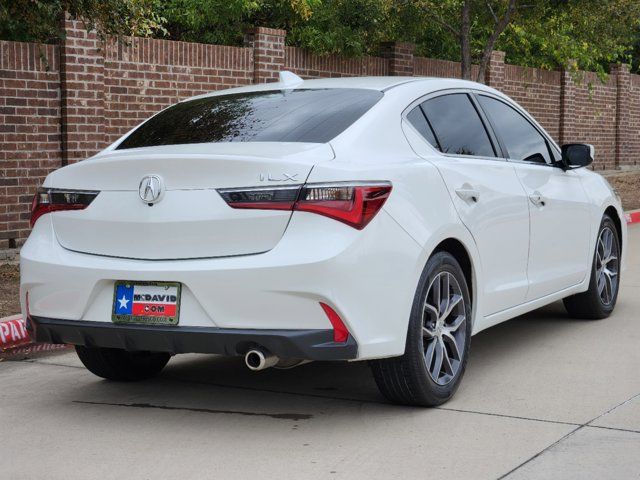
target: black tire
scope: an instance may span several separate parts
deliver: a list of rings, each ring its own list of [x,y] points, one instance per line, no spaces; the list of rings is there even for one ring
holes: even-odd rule
[[[77,345],[76,351],[81,361],[88,370],[99,377],[116,381],[137,381],[147,379],[155,376],[162,370],[169,360],[171,355],[163,352],[130,352],[119,349],[92,347],[88,347]]]
[[[405,351],[404,356],[371,361],[370,364],[376,384],[383,395],[392,402],[405,405],[422,406],[437,406],[449,400],[457,390],[465,370],[470,347],[472,310],[469,292],[463,271],[454,257],[447,252],[441,251],[434,254],[429,260],[421,276],[414,299],[407,335]],[[440,279],[443,272],[449,272],[456,280],[462,297],[461,302],[466,318],[456,331],[464,341],[464,345],[460,352],[460,359],[456,363],[457,369],[446,384],[438,384],[428,370],[437,370],[433,361],[427,366],[430,342],[437,341],[437,337],[423,336],[423,325],[431,325],[431,319],[425,316],[427,295],[431,293],[430,286]],[[453,312],[443,320],[453,317]],[[451,361],[447,364],[451,366],[456,361]],[[445,372],[439,368],[437,372]]]
[[[585,292],[566,297],[563,301],[565,307],[570,316],[577,318],[588,319],[603,319],[609,316],[614,310],[618,295],[620,280],[620,252],[621,252],[619,235],[615,224],[609,215],[605,214],[602,219],[597,238],[590,278],[589,289]],[[605,230],[610,230],[614,242],[612,246],[614,250],[616,258],[615,273],[615,281],[611,283],[612,289],[609,302],[605,302],[601,296],[598,284],[599,276],[598,251],[599,245],[599,241]]]

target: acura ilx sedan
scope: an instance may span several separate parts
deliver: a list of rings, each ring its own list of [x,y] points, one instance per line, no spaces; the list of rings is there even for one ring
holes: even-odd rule
[[[244,357],[247,368],[291,367],[313,360],[369,361],[376,383],[389,400],[404,404],[433,406],[452,397],[463,375],[474,333],[562,298],[571,316],[590,319],[607,318],[616,304],[627,231],[618,197],[602,177],[585,167],[593,161],[594,149],[585,143],[559,146],[525,110],[496,90],[468,81],[428,78],[379,77],[306,80],[284,71],[278,83],[242,87],[189,98],[160,112],[93,157],[50,173],[33,200],[31,221],[33,229],[21,252],[21,303],[28,330],[36,341],[74,344],[81,360],[92,373],[111,380],[131,381],[148,378],[160,372],[173,354],[195,352]]]

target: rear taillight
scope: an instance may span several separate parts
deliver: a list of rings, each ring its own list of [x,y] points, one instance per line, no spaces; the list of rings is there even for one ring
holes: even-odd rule
[[[81,210],[86,208],[95,198],[99,192],[95,191],[77,190],[57,189],[39,188],[32,201],[30,224],[32,227],[40,216],[51,212],[69,210]]]
[[[232,208],[301,211],[314,213],[326,216],[342,222],[356,229],[362,229],[371,221],[381,208],[389,196],[392,186],[390,182],[338,182],[334,183],[316,183],[295,186],[264,188],[264,187],[223,189],[217,190],[223,198]]]

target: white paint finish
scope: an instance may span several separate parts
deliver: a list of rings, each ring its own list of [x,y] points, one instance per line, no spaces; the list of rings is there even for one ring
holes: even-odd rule
[[[458,157],[440,157],[430,157],[442,175],[449,190],[451,199],[463,223],[470,231],[480,252],[480,260],[483,272],[483,280],[480,286],[483,296],[483,309],[480,313],[485,316],[501,311],[524,302],[528,286],[527,275],[527,264],[529,245],[529,231],[528,202],[512,165],[502,160],[494,160]],[[461,190],[474,191],[464,199],[458,194]]]
[[[359,231],[322,216],[301,212],[293,215],[286,234],[274,249],[264,254],[199,260],[151,261],[119,259],[73,252],[62,248],[53,235],[50,216],[44,216],[37,222],[32,235],[21,251],[22,272],[21,283],[22,293],[29,291],[31,315],[78,320],[110,322],[114,280],[149,281],[175,281],[183,283],[180,324],[187,326],[216,326],[228,328],[306,329],[329,329],[330,325],[318,302],[323,301],[333,306],[341,315],[359,345],[359,355],[364,358],[403,354],[406,325],[420,269],[413,261],[420,255],[420,247],[387,213],[381,212],[364,230]],[[382,298],[384,302],[372,302],[371,298]],[[308,234],[322,231],[321,236]]]
[[[485,86],[456,80],[394,77],[304,81],[300,88],[370,88],[386,90],[382,99],[349,128],[327,145],[264,143],[208,144],[116,151],[111,147],[92,159],[54,172],[44,182],[48,187],[102,189],[95,204],[83,211],[48,214],[40,219],[22,251],[22,302],[28,289],[34,314],[60,318],[109,321],[109,291],[115,279],[181,281],[185,286],[182,325],[216,325],[237,328],[328,328],[328,321],[317,304],[325,300],[339,311],[359,345],[359,359],[403,354],[408,318],[420,272],[436,246],[447,238],[460,241],[471,258],[474,299],[474,332],[586,288],[595,239],[590,233],[586,242],[580,232],[595,232],[606,207],[622,211],[604,179],[587,169],[565,173],[549,166],[544,174],[528,174],[530,167],[499,160],[443,157],[401,121],[404,110],[419,98],[452,90],[484,91],[509,101],[505,96]],[[314,182],[387,180],[395,186],[386,205],[370,225],[360,232],[334,220],[308,213],[242,211],[228,208],[211,188],[261,186],[260,174],[271,173],[282,179],[280,170]],[[139,179],[148,174],[162,175],[167,187],[166,196],[151,209],[137,198]],[[529,216],[529,195],[537,189],[555,203]],[[473,202],[455,192],[461,189],[478,190],[479,202]],[[278,85],[246,86],[232,91],[271,89]],[[155,261],[111,258],[103,254],[151,259]],[[581,183],[587,196],[575,196]],[[161,260],[204,256],[221,258]],[[89,251],[97,255],[78,254],[68,249]],[[515,169],[522,169],[520,184]]]
[[[230,208],[215,189],[168,190],[161,201],[150,207],[140,199],[137,191],[102,191],[86,211],[70,211],[56,212],[51,215],[57,239],[63,247],[75,251],[115,257],[152,260],[220,257],[232,255],[243,255],[268,251],[276,245],[283,235],[291,216],[291,212],[285,211],[245,210]]]
[[[583,281],[589,272],[593,256],[591,236],[597,236],[599,224],[594,226],[590,220],[592,207],[588,200],[580,178],[576,173],[545,165],[528,164],[523,162],[512,162],[528,197],[540,197],[540,204],[535,204],[530,201],[528,205],[531,228],[527,274],[529,281],[527,301],[534,300],[578,284]]]

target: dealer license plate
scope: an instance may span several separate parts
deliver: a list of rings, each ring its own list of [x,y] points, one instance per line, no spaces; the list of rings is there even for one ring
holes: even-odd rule
[[[180,298],[181,292],[181,284],[176,282],[142,282],[116,281],[114,288],[114,297],[112,315],[112,322],[117,323],[127,323],[157,325],[177,325],[179,321]]]

